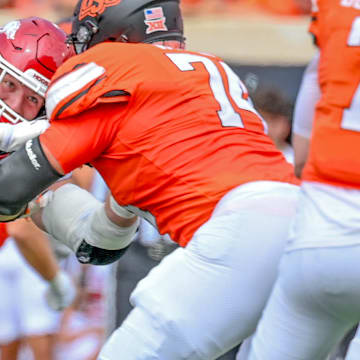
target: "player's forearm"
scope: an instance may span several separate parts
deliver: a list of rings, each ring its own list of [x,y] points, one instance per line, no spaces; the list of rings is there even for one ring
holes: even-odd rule
[[[307,160],[308,154],[309,149],[310,139],[300,135],[294,133],[292,137],[292,141],[293,145],[295,158],[294,161],[295,171],[295,175],[300,178],[303,169]]]
[[[50,281],[54,279],[59,270],[59,267],[46,236],[46,235],[31,222],[27,220],[20,219],[13,223],[8,225],[8,234],[14,238],[20,251],[29,264],[46,280]]]
[[[20,216],[26,206],[25,205],[62,176],[53,169],[45,155],[37,138],[27,142],[22,148],[8,156],[0,162],[0,221],[10,221]]]
[[[21,122],[15,125],[6,123],[0,123],[0,150],[7,152],[12,152],[20,148],[25,142],[38,136],[44,132],[48,128],[49,124],[48,120],[42,119],[37,119],[37,120],[25,122]]]

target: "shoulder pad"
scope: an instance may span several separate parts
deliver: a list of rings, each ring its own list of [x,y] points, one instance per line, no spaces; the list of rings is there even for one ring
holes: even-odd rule
[[[103,102],[114,102],[127,101],[129,94],[125,91],[114,89],[114,84],[110,81],[105,68],[93,62],[84,63],[74,62],[70,60],[56,72],[55,79],[51,83],[46,96],[46,109],[47,117],[51,120],[69,117],[75,115],[91,108],[97,104]]]

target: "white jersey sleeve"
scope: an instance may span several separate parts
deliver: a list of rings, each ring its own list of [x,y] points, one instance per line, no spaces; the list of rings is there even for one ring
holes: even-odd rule
[[[293,117],[293,134],[297,134],[310,139],[312,129],[313,119],[315,108],[321,94],[318,79],[318,69],[319,53],[317,52],[306,68],[302,80],[297,97]]]
[[[49,126],[49,121],[42,119],[36,119],[38,120],[31,121],[21,122],[15,125],[7,123],[0,123],[0,150],[7,152],[11,152],[16,150],[22,146],[25,142],[42,134]]]

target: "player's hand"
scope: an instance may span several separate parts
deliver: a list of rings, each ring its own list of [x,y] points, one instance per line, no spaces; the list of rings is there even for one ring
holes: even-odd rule
[[[49,126],[49,122],[44,118],[37,118],[36,120],[30,121],[21,122],[15,125],[6,123],[1,123],[0,128],[0,150],[9,153],[14,151],[20,148],[25,142],[38,136],[44,132]]]
[[[76,294],[76,289],[72,281],[66,273],[60,270],[57,274],[53,280],[49,281],[49,287],[46,294],[46,299],[49,306],[53,309],[59,311],[63,310],[72,304],[75,298]]]

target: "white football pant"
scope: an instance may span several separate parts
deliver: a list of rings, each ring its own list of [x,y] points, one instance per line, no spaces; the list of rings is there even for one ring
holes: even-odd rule
[[[280,182],[252,182],[238,187],[227,194],[218,204],[208,222],[199,228],[186,248],[179,248],[162,260],[143,280],[139,282],[130,299],[135,308],[128,316],[119,329],[115,331],[104,346],[99,356],[99,360],[148,360],[152,359],[171,360],[184,359],[188,360],[215,359],[239,343],[253,332],[259,319],[276,277],[278,262],[283,251],[288,234],[289,224],[293,217],[298,194],[298,187]]]
[[[299,208],[292,228],[288,247],[280,263],[278,279],[252,342],[249,360],[324,360],[333,348],[342,338],[360,319],[360,191],[343,189],[314,183],[303,183],[299,202]],[[358,340],[353,340],[347,360],[360,359],[360,348]]]

